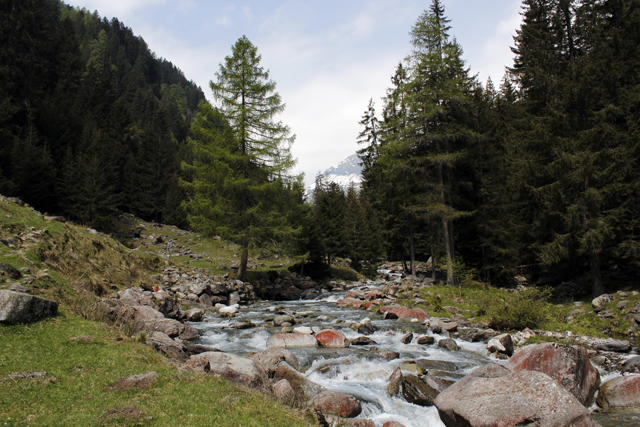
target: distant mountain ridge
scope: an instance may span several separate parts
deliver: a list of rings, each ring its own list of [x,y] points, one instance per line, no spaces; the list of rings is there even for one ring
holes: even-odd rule
[[[352,184],[359,190],[362,180],[362,166],[359,164],[360,160],[356,154],[354,154],[337,164],[327,169],[323,174],[327,182],[335,182],[342,188],[345,190]]]

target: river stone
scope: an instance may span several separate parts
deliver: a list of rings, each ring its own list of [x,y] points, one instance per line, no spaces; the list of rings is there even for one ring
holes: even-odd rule
[[[430,345],[435,343],[435,337],[431,336],[422,336],[418,338],[417,343],[417,344],[422,345]]]
[[[181,304],[177,298],[165,298],[159,310],[165,317],[177,320],[181,320],[186,319],[187,315],[182,308]],[[191,309],[194,310],[200,310],[198,309]]]
[[[165,317],[162,313],[155,309],[149,306],[121,306],[117,313],[121,317],[127,318],[144,323],[150,323],[165,319]]]
[[[431,318],[429,325],[434,333],[441,334],[445,332],[449,333],[454,332],[458,329],[458,322],[444,322],[438,319]]]
[[[286,348],[309,347],[318,347],[318,342],[314,335],[302,334],[286,333],[284,334],[276,334],[269,337],[266,343],[267,348]]]
[[[379,344],[375,341],[365,336],[361,336],[353,339],[350,341],[351,345],[376,345]]]
[[[428,385],[439,393],[440,393],[450,386],[455,383],[455,380],[451,380],[449,379],[432,376],[427,375],[421,379]]]
[[[497,336],[489,340],[487,346],[487,350],[492,353],[496,352],[504,354],[508,356],[512,356],[514,351],[514,346],[510,334],[506,333]]]
[[[640,375],[627,375],[609,380],[600,388],[596,402],[598,406],[604,409],[613,408],[640,408]]]
[[[251,388],[262,389],[269,387],[269,381],[266,372],[258,365],[250,359],[229,353],[217,352],[207,352],[192,356],[184,365],[189,367],[196,371],[202,371],[213,374],[219,375],[231,381],[242,384]]]
[[[410,332],[401,337],[400,341],[404,344],[410,344],[413,339],[413,334],[414,333]]]
[[[417,365],[424,370],[428,371],[432,370],[453,371],[457,371],[459,368],[455,363],[447,361],[434,360],[430,359],[419,359],[415,361]]]
[[[640,356],[635,356],[628,359],[622,364],[622,372],[627,373],[636,373],[640,372]]]
[[[421,322],[429,318],[429,317],[425,311],[419,308],[410,309],[399,305],[392,305],[388,306],[381,306],[377,313],[384,314],[386,318],[396,318],[399,320],[408,321],[412,321],[415,319],[420,322]]]
[[[332,415],[327,415],[324,419],[324,425],[321,421],[320,425],[324,426],[335,427],[375,427],[374,421],[370,419],[356,418],[344,418]]]
[[[284,322],[289,324],[284,326],[291,326],[296,323],[295,322],[295,318],[293,316],[289,315],[282,315],[275,317],[273,321],[274,325],[275,326],[283,326]]]
[[[400,390],[400,386],[403,378],[402,372],[400,368],[396,368],[392,373],[388,379],[389,383],[388,382],[387,390],[390,396],[394,397],[398,394]]]
[[[369,322],[365,322],[367,323],[362,323],[357,326],[357,332],[364,335],[370,335],[377,331],[378,329],[373,323]]]
[[[191,308],[193,309],[189,309],[186,313],[186,317],[188,321],[195,322],[201,322],[204,316],[204,312],[202,309],[198,308]]]
[[[56,316],[58,308],[58,302],[49,300],[24,293],[20,293],[8,290],[0,290],[0,323],[9,324],[31,323],[47,317]]]
[[[21,276],[21,272],[9,264],[7,263],[0,263],[0,272],[1,272],[9,276],[10,278],[15,280],[20,278]]]
[[[588,410],[570,393],[559,383],[543,373],[535,371],[510,372],[506,369],[501,371],[501,376],[487,378],[480,376],[476,370],[443,391],[434,401],[441,419],[447,427],[524,426],[553,427],[551,426],[593,427],[599,425],[592,421]],[[497,368],[490,372],[495,375]]]
[[[418,375],[422,375],[425,374],[425,370],[417,365],[415,362],[411,361],[410,362],[406,362],[401,365],[400,367],[403,371],[407,371]]]
[[[545,343],[525,346],[521,348],[511,357],[506,366],[511,370],[516,372],[526,370],[543,372],[559,382],[562,386],[575,396],[584,406],[589,407],[600,384],[600,376],[598,370],[591,364],[587,350],[578,346],[566,346],[555,343]]]
[[[480,330],[478,331],[472,335],[471,340],[473,342],[483,342],[488,343],[489,340],[499,334],[498,332],[491,330]]]
[[[299,370],[299,363],[297,358],[291,351],[281,348],[273,348],[251,355],[249,358],[261,366],[267,373],[269,377],[273,377],[280,363],[285,361],[296,370]]]
[[[384,427],[405,427],[405,425],[395,421],[387,421],[381,426]]]
[[[285,361],[284,361],[279,364],[273,378],[276,380],[286,379],[294,390],[296,398],[301,400],[299,402],[306,402],[326,390],[324,387],[309,380]]]
[[[238,311],[238,306],[237,304],[235,305],[231,305],[223,307],[221,307],[218,311],[220,314],[233,315],[237,313]]]
[[[287,399],[291,399],[295,396],[295,392],[288,381],[286,379],[282,379],[274,384],[273,383],[272,390],[275,396],[283,400]]]
[[[610,340],[605,342],[596,344],[595,349],[602,351],[607,351],[623,353],[627,353],[631,351],[632,347],[629,341],[623,340]]]
[[[178,338],[187,341],[193,341],[200,338],[199,333],[192,327],[181,323],[174,319],[163,319],[159,321],[150,322],[148,326],[150,330],[162,332],[173,338]]]
[[[341,348],[345,348],[350,346],[350,342],[348,338],[340,331],[332,330],[325,330],[315,335],[315,339],[319,342],[322,347]]]
[[[154,331],[146,338],[146,342],[154,349],[164,354],[170,358],[179,362],[185,362],[189,357],[187,352],[185,346],[173,340],[167,335],[161,332]]]
[[[339,392],[331,391],[325,391],[313,397],[310,401],[310,405],[316,410],[328,415],[335,415],[344,418],[353,418],[360,414],[362,410],[361,403],[356,398]]]
[[[309,334],[309,335],[313,334],[313,330],[309,327],[305,326],[301,326],[293,328],[293,332],[296,333]]]
[[[438,347],[446,350],[453,351],[459,351],[459,347],[453,338],[445,338],[438,341]]]
[[[402,380],[402,393],[407,402],[423,406],[432,406],[435,400],[438,395],[438,391],[436,390],[416,376],[411,374],[412,375],[405,376]]]

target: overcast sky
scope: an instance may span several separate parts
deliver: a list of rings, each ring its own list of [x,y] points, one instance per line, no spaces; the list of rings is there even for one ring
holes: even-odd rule
[[[245,34],[262,55],[262,65],[269,71],[287,108],[279,117],[297,136],[292,152],[298,160],[297,171],[305,173],[307,183],[312,183],[317,172],[323,171],[354,153],[358,148],[356,141],[360,128],[359,122],[370,98],[374,100],[378,114],[396,66],[411,50],[409,31],[420,15],[430,4],[430,0],[176,0],[64,0],[68,4],[94,11],[109,19],[116,17],[146,41],[152,51],[172,62],[201,87],[208,99],[212,99],[209,84],[237,39]],[[467,65],[483,84],[489,76],[498,87],[504,73],[504,67],[512,65],[512,37],[520,24],[520,0],[443,0],[446,16],[450,18],[451,31],[463,48]]]

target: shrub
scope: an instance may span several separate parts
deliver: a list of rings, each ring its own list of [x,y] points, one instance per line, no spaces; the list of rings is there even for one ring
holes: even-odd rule
[[[549,289],[540,290],[534,289],[527,289],[525,290],[517,291],[506,298],[498,301],[494,301],[490,306],[484,308],[489,316],[489,326],[499,330],[521,330],[527,327],[535,328],[549,319],[549,307],[545,301],[550,297],[551,293]]]

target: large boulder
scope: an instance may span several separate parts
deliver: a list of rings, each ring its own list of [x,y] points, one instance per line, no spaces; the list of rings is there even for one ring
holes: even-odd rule
[[[491,353],[497,352],[500,353],[505,354],[508,356],[512,356],[514,352],[514,348],[512,340],[511,335],[507,333],[503,334],[500,334],[489,340],[487,346],[487,350]]]
[[[313,397],[310,401],[310,406],[326,415],[334,415],[345,418],[353,418],[360,414],[362,410],[361,403],[353,397],[339,392],[331,391],[325,391]]]
[[[191,341],[199,339],[199,334],[196,329],[181,323],[174,319],[163,319],[158,321],[154,321],[147,324],[149,330],[162,332],[173,338],[178,338],[187,341]]]
[[[349,347],[350,341],[341,331],[331,330],[324,330],[315,335],[315,339],[319,342],[322,347],[326,347],[343,348]]]
[[[146,342],[154,349],[164,354],[170,358],[181,363],[185,362],[189,357],[186,347],[170,338],[169,336],[164,333],[158,331],[154,331],[146,338]]]
[[[570,393],[559,383],[545,374],[537,371],[528,371],[512,372],[501,366],[492,364],[478,368],[439,394],[434,401],[441,419],[447,427],[477,427],[492,426],[511,427],[528,425],[542,427],[593,427],[599,425],[592,421],[588,410]]]
[[[300,403],[305,403],[317,395],[327,390],[322,386],[309,380],[285,361],[284,361],[279,364],[273,378],[276,380],[286,379],[294,390],[296,398],[300,400]]]
[[[285,348],[308,347],[314,347],[318,346],[318,342],[315,337],[312,335],[297,333],[299,334],[291,333],[293,334],[276,334],[269,337],[266,343],[267,348]]]
[[[250,359],[261,366],[267,373],[269,377],[273,377],[280,363],[285,361],[295,369],[299,370],[299,363],[297,357],[289,350],[281,348],[274,348],[272,349],[268,349],[262,352],[251,355]]]
[[[628,375],[626,376],[618,377],[610,380],[603,384],[598,393],[597,402],[598,406],[605,409],[610,408],[640,408],[640,375]]]
[[[187,316],[182,308],[181,304],[177,298],[165,298],[159,310],[165,317],[174,319],[179,320],[184,320]]]
[[[118,292],[119,300],[121,304],[132,306],[148,306],[158,310],[158,306],[154,303],[152,299],[142,293],[130,288]]]
[[[600,376],[598,371],[590,362],[587,350],[578,346],[566,346],[555,343],[545,343],[525,346],[519,349],[512,357],[506,365],[509,369],[516,372],[525,370],[543,372],[560,383],[566,389],[576,397],[581,403],[587,407],[591,405],[595,393],[600,385]]]
[[[56,316],[58,308],[58,302],[49,300],[24,293],[21,293],[8,290],[0,290],[0,323],[9,324],[31,323],[47,317]]]
[[[594,346],[596,350],[603,351],[607,351],[623,353],[628,353],[633,349],[629,341],[623,340],[609,340],[597,344]]]
[[[391,305],[389,306],[381,306],[377,313],[385,314],[387,318],[396,318],[399,320],[407,321],[411,321],[416,320],[421,322],[429,318],[429,315],[423,310],[419,308],[410,309],[399,305]]]
[[[258,389],[268,389],[270,385],[266,372],[258,365],[250,359],[229,353],[219,352],[207,352],[191,356],[185,365],[196,371],[202,371],[213,374],[219,375],[231,381],[242,384],[246,386]]]

